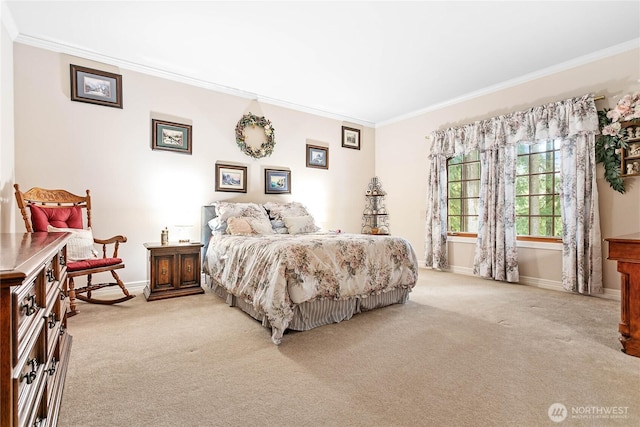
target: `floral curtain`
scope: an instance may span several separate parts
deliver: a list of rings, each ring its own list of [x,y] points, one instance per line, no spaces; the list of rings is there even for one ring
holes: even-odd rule
[[[488,184],[480,201],[479,232],[473,269],[476,274],[501,280],[518,281],[515,232],[511,232],[511,215],[515,218],[513,181],[516,173],[511,169],[515,163],[515,150],[518,143],[529,143],[563,139],[562,169],[563,179],[562,209],[565,222],[573,213],[571,206],[583,205],[585,217],[576,220],[576,226],[568,228],[563,239],[563,255],[570,258],[563,263],[563,286],[567,289],[588,293],[601,289],[601,263],[595,258],[600,257],[599,221],[595,183],[594,138],[599,131],[597,111],[591,94],[578,98],[572,98],[457,127],[431,132],[430,167],[427,200],[426,239],[426,254],[427,266],[439,269],[449,268],[446,258],[447,222],[447,188],[446,163],[448,158],[478,150],[483,164],[481,181]],[[580,159],[569,160],[580,154]],[[575,163],[575,167],[564,166]]]

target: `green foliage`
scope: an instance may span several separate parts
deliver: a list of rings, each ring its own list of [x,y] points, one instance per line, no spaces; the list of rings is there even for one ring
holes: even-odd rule
[[[604,171],[604,176],[606,180],[614,190],[621,193],[625,193],[625,188],[620,169],[621,162],[620,155],[621,149],[627,148],[627,144],[622,137],[609,135],[600,134],[596,140],[595,149],[596,163],[603,163]],[[608,109],[598,111],[599,124],[601,130],[613,122],[607,116]]]

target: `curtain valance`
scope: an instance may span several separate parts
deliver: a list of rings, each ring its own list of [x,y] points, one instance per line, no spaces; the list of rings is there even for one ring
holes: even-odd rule
[[[537,142],[559,138],[566,138],[588,133],[595,134],[599,133],[599,128],[597,112],[592,95],[588,94],[582,97],[569,99],[531,108],[525,111],[515,112],[465,125],[444,130],[438,130],[431,133],[431,148],[429,156],[441,156],[448,158],[461,154],[465,154],[475,150],[484,151],[494,150],[499,147],[525,142]]]

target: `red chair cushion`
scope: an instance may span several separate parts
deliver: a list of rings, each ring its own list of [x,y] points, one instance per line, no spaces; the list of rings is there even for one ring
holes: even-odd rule
[[[88,269],[93,268],[103,267],[115,265],[122,263],[122,259],[118,258],[94,258],[96,259],[81,260],[83,261],[67,262],[67,270],[70,272]]]
[[[47,232],[47,227],[49,224],[58,228],[73,228],[82,229],[83,227],[82,216],[82,208],[78,206],[67,207],[63,208],[49,208],[33,205],[29,205],[34,232]]]

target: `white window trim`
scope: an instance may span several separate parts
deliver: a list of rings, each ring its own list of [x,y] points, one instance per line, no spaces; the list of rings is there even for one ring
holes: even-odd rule
[[[562,251],[562,242],[543,242],[524,240],[517,240],[517,248],[525,248],[538,249],[553,250]],[[448,242],[457,243],[476,244],[476,238],[472,237],[466,237],[451,235],[446,238]]]

